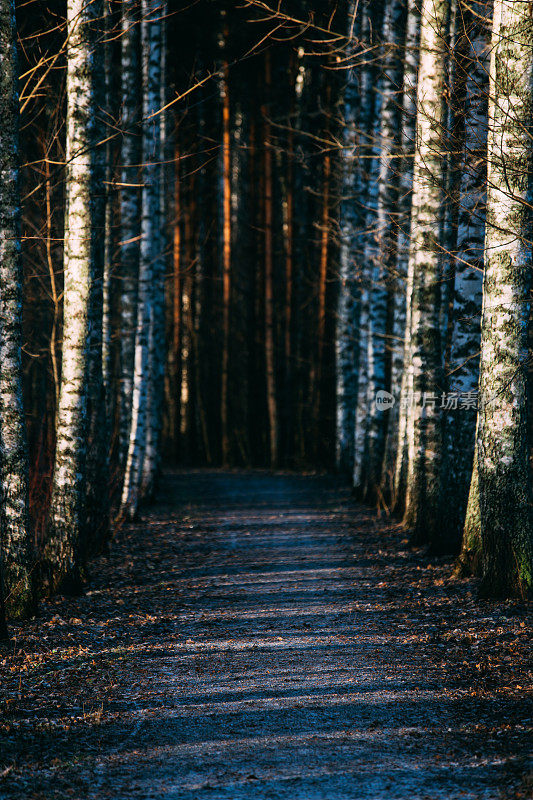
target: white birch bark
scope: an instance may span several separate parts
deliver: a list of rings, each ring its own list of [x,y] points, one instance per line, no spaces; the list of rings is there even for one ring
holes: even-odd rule
[[[151,390],[153,362],[155,343],[155,319],[157,312],[157,289],[160,278],[160,216],[159,212],[160,136],[160,120],[156,113],[159,109],[161,64],[161,32],[160,5],[157,0],[143,0],[141,29],[142,53],[143,112],[142,173],[142,208],[141,233],[133,389],[130,434],[122,496],[122,512],[133,518],[137,512],[142,497],[144,461],[146,456],[148,431],[152,432],[154,408]],[[147,444],[152,447],[151,438]]]
[[[355,410],[354,435],[354,455],[352,481],[354,487],[359,488],[363,483],[366,430],[369,403],[372,402],[369,393],[369,316],[370,286],[363,284],[361,288],[359,322],[358,359],[358,381],[357,400]]]
[[[105,142],[108,132],[106,108],[105,43],[105,21],[103,0],[92,0],[93,23],[91,29],[92,68],[94,77],[92,81],[94,123],[94,140],[91,153],[92,160],[91,219],[91,289],[89,303],[89,360],[87,393],[88,435],[86,505],[87,552],[95,552],[101,549],[109,534],[110,513],[109,480],[109,433],[103,367],[104,334],[103,321],[105,263],[106,213],[107,194],[106,183],[108,149]]]
[[[479,371],[479,356],[485,226],[488,71],[490,40],[486,19],[488,10],[486,1],[460,5],[458,34],[469,43],[464,58],[457,59],[457,68],[467,73],[464,115],[464,152],[460,161],[460,174],[452,314],[450,354],[447,369],[449,374],[447,387],[449,408],[445,412],[444,420],[445,432],[443,460],[443,528],[450,546],[445,549],[457,550],[465,517],[469,487],[473,466],[477,402],[466,409],[464,399],[469,393],[477,394]]]
[[[390,389],[390,350],[389,343],[391,311],[393,296],[396,259],[397,231],[396,208],[398,181],[398,153],[400,141],[400,105],[398,101],[402,88],[402,48],[405,25],[405,0],[389,0],[385,8],[382,33],[382,73],[380,81],[380,119],[377,140],[377,196],[375,246],[373,253],[372,284],[370,303],[370,324],[369,345],[372,349],[371,368],[369,375],[369,390],[371,401],[368,409],[366,459],[364,472],[365,500],[375,502],[381,495],[382,473],[387,428],[391,411],[381,409],[374,400],[378,391]]]
[[[166,92],[165,77],[166,71],[165,24],[166,4],[159,2],[157,6],[157,22],[152,22],[151,59],[149,83],[153,94],[148,102],[153,106],[149,114],[158,114],[144,124],[152,125],[153,151],[150,157],[153,163],[153,173],[150,177],[154,193],[150,200],[153,204],[152,214],[154,229],[151,241],[153,280],[153,296],[150,338],[146,449],[143,465],[142,488],[142,497],[147,500],[153,498],[156,480],[160,465],[160,458],[163,400],[165,361],[165,290],[164,229],[165,218],[164,201],[163,165],[165,148],[165,112],[159,113],[166,104]]]
[[[495,0],[494,9],[490,72],[486,235],[481,346],[478,446],[478,460],[482,557],[482,592],[496,596],[527,593],[533,586],[532,537],[532,500],[528,434],[527,368],[531,278],[531,213],[530,209],[532,157],[531,139],[533,64],[533,3]]]
[[[412,376],[410,352],[410,328],[414,262],[409,259],[413,173],[416,131],[416,103],[419,56],[420,24],[420,0],[408,0],[404,58],[403,94],[402,99],[401,144],[402,164],[400,170],[400,183],[398,195],[398,231],[396,277],[397,285],[394,299],[391,377],[391,392],[395,399],[395,404],[390,413],[385,462],[393,472],[391,483],[390,500],[391,506],[397,511],[403,511],[407,465],[406,433],[409,398],[412,394]],[[385,486],[390,477],[386,473],[384,477]]]
[[[28,460],[22,390],[22,276],[20,230],[21,218],[21,204],[19,190],[19,124],[15,5],[12,0],[1,0],[0,5],[0,116],[2,120],[2,133],[0,137],[0,574],[3,560],[3,582],[6,595],[5,603],[9,617],[21,619],[36,611],[32,575],[33,560],[32,543],[28,512]],[[0,611],[0,637],[4,632],[2,607]],[[0,594],[2,589],[0,576]]]
[[[358,319],[359,314],[357,270],[357,234],[360,215],[357,205],[360,186],[357,154],[358,148],[358,132],[356,128],[360,107],[356,69],[354,65],[357,37],[360,26],[360,17],[357,13],[356,2],[351,0],[348,12],[348,45],[346,56],[348,63],[344,96],[344,117],[343,144],[341,164],[342,174],[341,237],[340,260],[340,282],[338,298],[336,330],[336,460],[338,469],[350,475],[353,469],[353,458],[355,423],[355,408],[357,396],[358,353],[357,341]]]
[[[441,433],[440,393],[442,389],[441,347],[439,322],[440,222],[446,161],[442,134],[445,128],[444,90],[445,86],[449,13],[449,0],[424,0],[421,11],[420,60],[417,95],[417,132],[413,182],[410,259],[413,263],[413,289],[411,303],[411,358],[414,402],[408,415],[407,437],[408,449],[407,488],[404,522],[411,530],[413,542],[432,541],[437,534],[439,524]]]
[[[67,99],[66,126],[66,194],[64,252],[64,281],[62,370],[57,423],[53,486],[46,557],[50,570],[50,589],[76,593],[81,589],[86,528],[86,477],[88,421],[87,408],[87,387],[89,375],[89,310],[93,273],[93,239],[91,226],[93,165],[92,148],[94,144],[96,119],[92,81],[93,55],[91,44],[95,5],[81,0],[69,0],[67,7],[68,40],[66,93]]]
[[[122,101],[121,124],[122,132],[120,191],[120,275],[119,310],[120,343],[119,374],[119,451],[121,464],[125,464],[130,440],[137,306],[137,292],[138,288],[141,226],[140,165],[142,159],[140,118],[142,105],[141,89],[140,38],[139,0],[123,0],[121,26]]]
[[[104,0],[104,29],[105,33],[104,52],[105,94],[105,112],[103,116],[105,125],[105,136],[110,139],[106,144],[106,165],[105,170],[106,192],[105,227],[103,293],[102,326],[102,367],[108,423],[110,424],[114,417],[115,408],[112,333],[113,295],[113,265],[115,242],[114,219],[116,204],[116,195],[114,165],[112,164],[114,151],[111,125],[116,113],[114,94],[112,51],[112,35],[113,17],[112,0]]]
[[[370,299],[372,288],[372,271],[377,259],[375,234],[379,171],[378,152],[378,142],[380,122],[380,98],[376,90],[378,71],[372,60],[374,43],[374,25],[378,20],[375,7],[371,6],[370,0],[366,0],[362,5],[361,41],[365,51],[365,63],[361,71],[361,95],[359,119],[360,146],[359,150],[362,166],[358,175],[359,190],[358,211],[360,230],[354,244],[354,253],[360,262],[359,271],[360,292],[356,349],[357,365],[357,390],[355,407],[353,469],[352,473],[353,485],[358,493],[363,494],[364,489],[369,411],[373,400],[370,396],[370,376],[372,368],[372,349]]]

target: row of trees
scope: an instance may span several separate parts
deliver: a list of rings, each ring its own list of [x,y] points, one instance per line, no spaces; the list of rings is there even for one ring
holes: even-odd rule
[[[531,3],[506,0],[349,0],[225,3],[142,0],[33,0],[30,5],[1,0],[0,33],[3,54],[0,225],[0,436],[2,601],[12,619],[33,613],[39,591],[79,591],[85,580],[87,558],[104,546],[116,515],[133,517],[142,501],[152,498],[162,456],[187,463],[303,466],[334,463],[351,476],[360,498],[402,515],[415,543],[429,543],[436,552],[461,552],[459,570],[481,572],[486,593],[525,593],[531,585],[531,366],[529,194],[532,54]]]
[[[2,193],[0,200],[1,236],[1,298],[0,307],[1,373],[2,565],[3,607],[14,620],[34,613],[39,589],[76,593],[84,586],[86,560],[107,542],[111,525],[110,456],[119,472],[119,515],[134,516],[141,500],[151,497],[160,462],[165,338],[164,265],[165,195],[163,189],[163,169],[165,85],[163,81],[165,5],[155,0],[122,3],[120,13],[104,0],[69,0],[66,5],[66,24],[60,26],[65,40],[58,53],[48,53],[26,71],[20,71],[17,58],[17,29],[14,1],[2,0],[0,26],[3,63],[0,91],[4,129],[1,139]],[[31,482],[24,408],[25,393],[22,355],[25,343],[23,317],[33,310],[23,303],[23,264],[20,245],[42,237],[21,236],[23,227],[39,231],[44,221],[50,296],[56,307],[48,353],[54,391],[49,401],[48,461],[52,466],[44,502],[30,509],[30,493],[42,464],[38,448],[32,447]],[[51,66],[63,58],[64,115],[48,140],[44,158],[37,161],[45,180],[20,180],[20,109],[35,102],[38,117],[45,105],[38,93]],[[60,265],[57,270],[52,251],[53,233],[51,164],[61,169],[55,178],[63,190]],[[116,198],[120,213],[120,238],[112,242],[115,209],[110,189],[113,151],[120,151],[121,179]],[[121,103],[111,93],[112,44],[118,37],[122,54]],[[47,215],[36,224],[27,203],[30,195],[45,190]],[[120,258],[122,289],[119,297],[111,296],[113,263]],[[111,339],[120,345],[120,374],[111,362]],[[21,189],[33,181],[22,219]],[[41,539],[35,540],[35,523],[45,514]],[[54,147],[65,154],[60,165],[49,155]],[[125,122],[117,137],[115,107]],[[120,434],[115,455],[111,440],[114,427]],[[23,133],[32,123],[23,117]],[[61,341],[60,359],[57,353],[57,338]]]
[[[323,461],[333,465],[335,410],[334,383],[334,326],[337,289],[339,168],[338,150],[342,73],[332,68],[336,61],[328,28],[336,3],[317,5],[311,30],[301,21],[307,17],[309,2],[292,3],[294,17],[286,18],[254,4],[198,3],[180,14],[177,35],[181,68],[176,77],[176,94],[185,96],[191,84],[198,86],[184,100],[174,133],[176,174],[173,261],[168,267],[168,296],[174,299],[168,315],[169,344],[164,423],[165,454],[186,463],[299,466]]]
[[[335,406],[334,361],[339,184],[342,72],[334,68],[345,35],[331,33],[332,20],[344,26],[344,15],[333,2],[315,11],[313,27],[304,22],[309,4],[294,3],[294,16],[283,17],[279,41],[270,38],[280,21],[260,4],[162,3],[155,0],[32,0],[30,14],[25,4],[2,2],[2,36],[11,69],[3,75],[2,96],[11,135],[2,138],[8,183],[0,201],[8,246],[1,268],[11,270],[3,296],[2,339],[12,348],[3,360],[11,394],[3,393],[2,431],[6,438],[3,457],[2,593],[9,618],[17,619],[33,614],[39,592],[79,592],[87,580],[87,559],[106,545],[116,517],[134,517],[140,504],[152,497],[162,456],[188,463],[296,465],[333,462]]]
[[[509,0],[466,2],[459,0],[388,0],[383,5],[370,2],[354,3],[348,16],[351,58],[372,48],[380,57],[362,67],[349,69],[345,92],[346,121],[343,150],[345,198],[342,217],[342,274],[337,333],[338,394],[337,455],[339,465],[351,473],[358,496],[401,514],[415,544],[429,543],[434,552],[460,552],[458,572],[478,572],[487,595],[527,594],[533,584],[531,446],[531,144],[533,44],[532,3]],[[379,392],[385,390],[385,404],[379,403]]]

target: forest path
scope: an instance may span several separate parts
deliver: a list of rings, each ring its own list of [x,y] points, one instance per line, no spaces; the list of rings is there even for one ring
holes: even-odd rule
[[[18,631],[15,655],[2,663],[13,690],[2,735],[6,748],[0,756],[0,797],[156,800],[312,800],[527,797],[521,755],[526,751],[528,710],[520,697],[525,675],[505,661],[512,642],[513,661],[524,645],[523,609],[513,604],[475,604],[469,582],[449,583],[449,564],[409,551],[398,527],[350,501],[349,493],[335,478],[251,472],[169,472],[162,481],[157,505],[117,536],[110,556],[96,562],[93,589],[81,600],[58,599],[44,608],[42,619]]]

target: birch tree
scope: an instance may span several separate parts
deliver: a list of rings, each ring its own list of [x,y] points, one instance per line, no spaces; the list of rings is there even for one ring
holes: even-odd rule
[[[379,74],[370,54],[374,47],[374,27],[380,20],[379,8],[365,0],[362,7],[361,39],[366,51],[366,62],[362,68],[361,80],[361,111],[359,118],[361,159],[364,164],[360,178],[361,188],[359,200],[361,231],[356,243],[361,261],[360,276],[360,294],[358,314],[357,369],[357,395],[355,407],[353,468],[352,477],[354,487],[359,493],[364,493],[365,466],[369,407],[372,403],[370,377],[371,372],[372,342],[370,334],[370,297],[372,289],[372,267],[377,259],[374,231],[376,223],[376,214],[379,172],[378,149],[380,122],[380,98],[375,85]]]
[[[86,495],[87,479],[87,439],[88,427],[87,388],[89,377],[89,331],[91,295],[94,284],[94,231],[92,225],[94,186],[94,150],[96,130],[96,113],[94,89],[94,54],[92,48],[92,27],[99,14],[99,3],[82,0],[69,0],[67,7],[68,40],[66,94],[66,195],[64,249],[64,284],[62,369],[57,424],[53,485],[46,556],[50,572],[50,589],[73,593],[80,591],[82,585],[87,509]]]
[[[32,573],[33,564],[32,541],[28,513],[28,461],[22,389],[21,349],[22,345],[22,274],[20,233],[21,205],[19,190],[19,111],[15,8],[13,0],[2,0],[0,8],[0,114],[2,121],[2,133],[0,140],[0,479],[0,569],[3,561],[3,580],[6,596],[7,612],[11,618],[23,618],[33,613],[35,608]],[[3,606],[0,610],[0,636],[2,632]]]
[[[105,56],[106,44],[106,19],[103,0],[93,1],[95,6],[91,32],[92,69],[94,77],[92,81],[94,124],[94,139],[92,144],[91,235],[91,265],[92,275],[89,305],[89,352],[87,393],[88,435],[86,503],[87,511],[87,547],[93,551],[100,549],[107,538],[109,530],[109,430],[104,379],[104,300],[106,244],[107,169],[108,149],[106,142],[108,131],[108,120],[106,110],[106,85],[107,81]]]
[[[336,347],[336,407],[337,411],[336,460],[339,469],[350,474],[353,468],[353,456],[355,425],[355,407],[357,396],[358,353],[357,340],[357,327],[359,310],[356,256],[357,233],[359,221],[357,198],[360,185],[357,157],[358,134],[356,129],[357,121],[360,112],[357,76],[355,64],[356,39],[361,24],[355,2],[351,2],[348,11],[348,26],[347,71],[344,95],[344,119],[342,165],[341,246],[340,257],[340,282],[337,312]]]
[[[490,40],[487,27],[487,2],[478,2],[473,4],[461,3],[459,9],[459,34],[468,44],[464,57],[457,61],[456,69],[466,72],[466,100],[464,112],[464,148],[462,158],[455,157],[460,164],[457,237],[455,256],[450,355],[448,365],[447,406],[444,419],[445,429],[443,460],[443,527],[451,549],[456,551],[465,517],[470,479],[473,468],[478,380],[479,376],[479,355],[485,225],[488,68]]]
[[[407,463],[406,432],[409,403],[405,402],[412,394],[412,377],[410,353],[410,337],[406,335],[410,328],[414,262],[409,260],[413,172],[416,130],[416,107],[420,29],[420,11],[419,0],[408,0],[403,66],[403,83],[401,129],[401,161],[397,207],[398,230],[396,248],[396,288],[394,299],[391,370],[391,391],[396,401],[390,412],[385,456],[383,481],[385,490],[390,486],[390,503],[396,511],[403,512]],[[400,407],[399,399],[404,398],[404,406]]]
[[[483,295],[478,440],[478,466],[482,555],[482,592],[497,596],[527,593],[533,587],[531,477],[529,464],[527,368],[531,278],[531,225],[530,198],[532,158],[531,139],[533,61],[532,3],[495,0],[494,8],[490,71],[488,151],[487,209]]]
[[[375,401],[377,391],[390,389],[390,350],[388,346],[390,310],[393,297],[394,273],[396,262],[397,224],[395,218],[396,213],[399,139],[401,106],[398,101],[402,86],[402,50],[405,20],[403,0],[389,0],[385,8],[382,32],[382,72],[380,84],[380,120],[377,139],[377,182],[375,247],[373,247],[372,284],[369,308],[369,392],[371,401],[368,408],[364,473],[365,490],[364,497],[373,503],[380,495],[385,442],[389,413],[380,409]]]
[[[447,47],[446,43],[449,18],[449,0],[424,0],[421,10],[420,64],[418,77],[416,146],[414,163],[410,257],[413,279],[410,327],[405,331],[411,342],[413,404],[408,397],[404,398],[409,408],[407,434],[408,457],[407,490],[404,523],[411,529],[413,542],[434,541],[439,534],[440,470],[441,440],[440,415],[440,391],[442,387],[441,347],[439,321],[440,211],[442,207],[444,175],[446,162],[443,141],[445,126],[444,92],[446,76]]]
[[[153,408],[150,404],[150,374],[154,345],[154,285],[159,279],[160,246],[159,183],[160,167],[159,162],[160,144],[159,115],[161,60],[161,24],[158,0],[143,0],[141,29],[142,57],[143,138],[142,143],[142,209],[140,255],[132,405],[128,451],[122,495],[122,510],[131,517],[135,517],[141,498],[143,472],[147,441],[148,414],[153,413]]]
[[[8,633],[5,612],[4,589],[4,579],[3,556],[0,547],[0,642],[8,638]]]
[[[113,360],[114,352],[113,341],[113,315],[114,309],[113,274],[116,243],[115,232],[115,218],[117,197],[114,166],[115,144],[111,129],[113,120],[117,118],[118,105],[116,95],[112,53],[114,16],[113,0],[104,0],[104,26],[105,36],[104,47],[105,107],[103,117],[105,125],[104,135],[107,140],[104,146],[106,158],[105,171],[106,191],[104,261],[102,312],[102,368],[107,416],[109,425],[114,418],[116,401],[114,381],[115,377]]]
[[[164,238],[165,214],[163,170],[166,132],[164,108],[166,104],[165,81],[166,72],[165,23],[166,3],[158,2],[156,11],[157,19],[151,24],[155,27],[150,45],[150,85],[154,94],[150,99],[149,115],[144,124],[150,126],[149,137],[152,149],[151,155],[150,178],[153,191],[149,199],[154,230],[150,242],[153,273],[149,360],[146,452],[143,463],[142,494],[144,499],[153,499],[160,462],[160,449],[165,361],[165,267]],[[159,59],[158,67],[154,62]]]
[[[120,335],[119,437],[120,460],[125,465],[130,437],[133,384],[138,280],[139,272],[141,201],[140,195],[141,131],[140,127],[141,105],[140,25],[138,0],[123,0],[122,5],[121,35],[122,97],[121,126],[122,132],[120,192],[120,274],[119,319]]]

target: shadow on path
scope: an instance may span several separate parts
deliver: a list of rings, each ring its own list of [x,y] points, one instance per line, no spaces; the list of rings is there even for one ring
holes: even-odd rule
[[[158,502],[138,523],[119,532],[110,555],[93,563],[93,589],[79,602],[59,598],[46,606],[41,619],[17,629],[14,652],[1,663],[3,723],[0,732],[0,798],[164,800],[348,800],[528,797],[524,775],[531,706],[525,705],[527,629],[521,608],[512,604],[476,604],[470,582],[449,582],[450,564],[408,551],[399,527],[352,503],[346,489],[335,478],[254,472],[169,472],[162,481]]]

